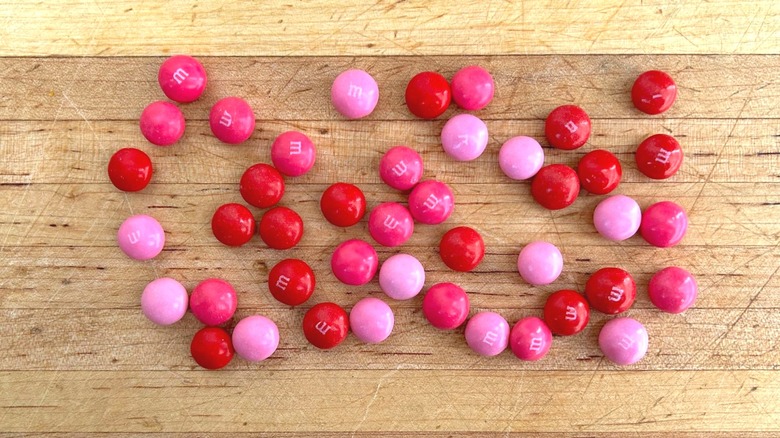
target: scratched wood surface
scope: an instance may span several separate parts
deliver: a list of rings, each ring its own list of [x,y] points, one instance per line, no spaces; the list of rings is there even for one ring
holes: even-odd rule
[[[0,262],[0,337],[0,434],[10,436],[120,433],[124,436],[409,436],[412,432],[431,437],[504,435],[556,437],[767,437],[780,435],[780,248],[780,3],[771,0],[679,2],[658,1],[476,2],[422,1],[322,2],[74,1],[0,3]],[[392,304],[398,324],[384,344],[368,346],[351,337],[335,350],[322,352],[307,344],[299,328],[305,309],[317,302],[334,301],[348,307],[364,296],[384,297],[375,281],[363,288],[339,284],[328,270],[329,252],[346,237],[368,238],[365,222],[344,231],[327,225],[318,211],[319,195],[330,182],[358,183],[372,204],[405,198],[381,184],[375,171],[382,150],[405,143],[421,151],[428,176],[449,182],[456,193],[456,211],[444,226],[418,226],[412,239],[400,249],[379,248],[381,260],[401,250],[416,255],[426,267],[428,286],[440,281],[460,282],[470,294],[472,311],[497,310],[510,321],[539,313],[548,293],[561,288],[582,289],[589,274],[602,266],[619,265],[635,274],[640,294],[630,315],[645,323],[651,336],[648,356],[635,366],[618,368],[603,358],[595,339],[608,317],[596,313],[582,335],[555,339],[550,355],[538,363],[522,363],[507,352],[495,358],[478,358],[464,345],[462,329],[444,333],[428,326],[420,312],[421,298]],[[680,203],[690,214],[690,230],[679,247],[652,249],[638,237],[610,244],[597,235],[589,219],[601,197],[583,194],[571,208],[557,212],[544,211],[530,199],[528,183],[508,181],[496,165],[501,142],[518,134],[543,139],[543,118],[563,102],[581,104],[593,118],[594,133],[588,145],[572,153],[546,149],[547,161],[574,164],[588,150],[605,147],[621,159],[625,177],[617,192],[635,197],[643,207],[665,198]],[[163,275],[177,278],[189,289],[206,277],[217,276],[230,280],[239,292],[239,317],[263,313],[278,322],[282,337],[279,351],[260,365],[235,359],[225,371],[209,372],[196,368],[188,353],[189,340],[199,326],[191,314],[170,328],[155,327],[140,314],[139,296],[146,282]],[[318,147],[318,162],[310,175],[289,180],[283,203],[301,212],[307,229],[299,247],[287,252],[268,251],[258,239],[240,249],[217,244],[209,229],[210,216],[218,204],[241,201],[236,184],[246,166],[268,161],[271,140],[288,128],[306,132]],[[488,151],[473,163],[456,163],[443,154],[437,138],[445,119],[459,112],[453,107],[438,121],[411,118],[403,102],[404,85],[415,72],[434,69],[449,76],[466,64],[481,64],[493,72],[498,88],[494,103],[479,113],[491,130]],[[201,101],[182,107],[189,124],[182,142],[170,148],[153,147],[138,133],[137,118],[146,103],[162,98],[155,72],[167,53],[198,54],[209,72],[209,86]],[[380,106],[366,121],[344,121],[329,105],[329,86],[334,76],[350,66],[368,69],[381,84]],[[696,275],[701,291],[695,307],[681,315],[660,314],[647,299],[646,284],[653,272],[670,264],[685,267]],[[272,300],[265,283],[270,266],[289,255],[306,259],[317,273],[318,287],[309,304],[293,309]],[[240,147],[220,144],[210,133],[206,120],[210,104],[227,95],[246,97],[259,119],[254,137]],[[113,237],[123,218],[140,212],[157,217],[166,229],[167,247],[157,259],[145,263],[130,261],[117,248]],[[681,171],[669,181],[652,182],[637,172],[632,153],[644,136],[669,132],[682,142],[686,157]],[[436,242],[449,227],[462,224],[479,228],[488,246],[485,260],[474,273],[450,273],[436,255]],[[628,91],[637,74],[653,67],[671,72],[681,88],[678,103],[662,117],[647,117],[632,108]],[[520,247],[537,238],[558,244],[565,257],[564,273],[554,285],[532,288],[520,280],[514,263]],[[121,194],[109,183],[104,169],[113,151],[126,146],[138,147],[151,155],[156,169],[151,185],[141,193]]]

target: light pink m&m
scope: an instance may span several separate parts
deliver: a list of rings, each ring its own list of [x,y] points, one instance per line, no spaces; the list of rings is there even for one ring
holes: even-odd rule
[[[211,109],[209,116],[209,120],[211,131],[220,141],[230,144],[238,144],[247,140],[251,135],[255,128],[255,116],[251,107],[246,101],[238,97],[226,97],[216,102]]]
[[[641,208],[635,200],[625,195],[613,195],[603,200],[599,203],[594,211],[593,218],[594,225],[599,234],[608,239],[614,241],[620,241],[625,240],[635,235],[640,226],[642,219],[642,215]]]
[[[476,353],[482,356],[496,356],[505,350],[509,342],[509,325],[505,319],[500,315],[494,312],[480,312],[469,319],[465,329],[465,336],[468,346]]]
[[[186,290],[183,285],[174,279],[170,278],[159,278],[147,284],[141,296],[141,310],[148,319],[156,324],[163,325],[170,325],[180,320],[186,313],[188,306],[188,295]]]
[[[413,218],[417,221],[421,223],[434,225],[439,224],[447,220],[454,210],[454,196],[452,191],[448,185],[442,182],[433,180],[428,180],[420,183],[414,187],[408,198],[409,208]]]
[[[495,85],[492,77],[488,71],[481,67],[473,65],[465,67],[458,71],[453,77],[451,81],[452,97],[458,106],[468,111],[474,111],[482,109],[488,105],[493,99],[495,90]]]
[[[271,356],[277,349],[279,342],[279,331],[277,325],[271,320],[263,316],[258,315],[254,315],[245,318],[238,322],[233,330],[232,337],[232,342],[235,352],[243,358],[251,362],[256,362],[264,360]]]
[[[196,318],[205,325],[212,326],[221,324],[232,318],[237,308],[237,295],[233,287],[227,281],[215,278],[210,278],[201,282],[194,288],[190,297],[190,309]]]
[[[169,146],[174,144],[181,138],[184,133],[186,123],[183,115],[179,108],[169,102],[161,101],[157,101],[148,105],[143,111],[140,117],[140,129],[144,137],[150,142],[158,146]]]
[[[688,224],[687,216],[682,207],[675,203],[670,201],[663,201],[654,204],[647,208],[642,215],[640,227],[640,233],[647,242],[657,247],[670,247],[679,243],[683,238],[686,232]]]
[[[387,247],[395,247],[403,244],[412,236],[414,229],[414,221],[411,214],[408,209],[399,203],[387,202],[374,207],[369,216],[368,223],[368,229],[370,234],[375,241],[380,244]]]
[[[376,250],[368,243],[359,239],[351,239],[342,243],[335,249],[331,258],[331,268],[334,275],[341,282],[348,285],[362,285],[367,283],[373,278],[377,271],[378,267],[378,256]]]
[[[482,155],[486,148],[488,140],[488,132],[487,127],[482,120],[470,114],[460,114],[450,118],[443,128],[441,134],[441,140],[444,151],[450,156],[456,160],[461,161],[470,161],[475,159]]]
[[[653,275],[649,282],[648,287],[649,298],[654,305],[662,311],[675,314],[683,312],[693,305],[698,295],[698,286],[696,281],[692,274],[686,270],[678,267],[668,267],[659,271]]]
[[[355,69],[351,69],[343,72],[337,76],[333,83],[331,91],[331,99],[336,110],[344,116],[350,119],[357,119],[367,116],[372,113],[378,102],[379,96],[379,91],[377,83],[371,75],[363,70]]]
[[[535,317],[527,317],[518,321],[512,328],[510,336],[510,347],[514,355],[521,360],[530,361],[537,361],[544,357],[548,352],[552,343],[552,335],[551,331],[542,319]]]
[[[423,163],[421,157],[415,150],[405,146],[395,146],[386,152],[382,157],[380,161],[379,168],[380,177],[384,183],[393,188],[399,190],[408,190],[415,186],[421,179],[423,172]]]
[[[271,147],[271,160],[278,171],[285,175],[294,177],[302,175],[306,173],[313,167],[316,157],[316,150],[314,144],[305,134],[295,131],[288,131],[279,135],[274,141]]]
[[[506,176],[514,180],[525,180],[534,176],[541,168],[544,162],[544,153],[540,144],[534,138],[523,136],[517,136],[506,141],[502,146],[499,152],[499,163],[500,167]]]
[[[165,234],[163,228],[157,220],[147,215],[135,215],[126,219],[121,225],[117,233],[117,239],[120,249],[128,256],[136,260],[148,260],[153,258],[161,252],[164,246],[165,240]]]
[[[396,254],[387,259],[382,265],[379,271],[379,281],[382,291],[391,298],[398,300],[405,300],[410,299],[419,294],[423,287],[425,282],[425,272],[423,266],[418,259],[411,255],[407,254]]]
[[[599,345],[601,350],[608,359],[618,365],[628,365],[636,363],[644,357],[648,348],[648,334],[644,326],[638,321],[634,319],[625,317],[609,320],[602,329],[599,335]]]
[[[373,344],[380,343],[389,337],[394,327],[394,315],[392,310],[386,303],[379,299],[371,297],[367,297],[362,299],[355,304],[351,310],[349,316],[349,324],[350,328],[357,338],[364,342]]]
[[[161,88],[164,93],[169,99],[182,103],[189,103],[198,99],[204,91],[207,83],[207,76],[205,70],[199,61],[192,57],[184,55],[177,55],[169,58],[162,63],[158,72],[158,81]]]
[[[534,241],[525,246],[519,254],[517,263],[518,271],[524,280],[533,285],[546,285],[555,281],[562,271],[563,263],[562,255],[559,249],[554,245],[548,242],[542,241]]]

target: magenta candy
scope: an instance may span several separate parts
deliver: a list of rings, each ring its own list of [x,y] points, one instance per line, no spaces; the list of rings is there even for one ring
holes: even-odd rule
[[[289,131],[281,134],[276,138],[271,147],[271,159],[275,168],[280,172],[285,175],[293,177],[300,176],[306,173],[313,167],[316,157],[316,150],[314,144],[305,134],[295,131]]]
[[[507,140],[502,146],[499,152],[499,163],[500,167],[506,176],[514,180],[525,180],[534,176],[541,168],[544,162],[544,152],[540,144],[534,138],[523,136],[518,136]]]
[[[387,151],[382,157],[380,161],[379,168],[380,177],[384,183],[393,188],[399,190],[408,190],[415,186],[421,179],[423,172],[423,165],[421,157],[415,150],[405,146],[396,146]]]
[[[648,334],[644,326],[639,322],[631,318],[622,317],[608,321],[602,329],[599,335],[599,345],[601,350],[608,359],[618,365],[628,365],[636,363],[644,357],[648,348]]]
[[[201,282],[194,288],[190,297],[190,309],[196,318],[205,325],[214,326],[224,323],[232,318],[237,308],[237,295],[233,287],[227,281],[215,278],[210,278]]]
[[[141,296],[141,309],[145,316],[151,321],[159,325],[170,325],[180,320],[186,313],[188,306],[188,295],[186,290],[183,285],[174,279],[170,278],[159,278],[147,284]]]
[[[649,297],[652,303],[662,311],[675,314],[684,312],[694,304],[698,294],[698,286],[696,281],[690,272],[678,267],[667,267],[653,275],[648,286]]]
[[[126,219],[121,225],[118,231],[117,236],[118,244],[121,250],[129,257],[136,260],[148,260],[157,256],[163,249],[165,242],[165,234],[163,228],[157,220],[147,215],[135,215]]]
[[[350,328],[357,338],[364,342],[373,344],[380,343],[387,339],[391,333],[394,325],[394,315],[392,310],[386,303],[379,299],[371,297],[367,297],[362,299],[355,304],[351,310],[349,316],[349,324]]]
[[[492,312],[480,312],[473,316],[466,325],[465,332],[466,341],[469,347],[476,353],[482,356],[496,356],[505,350],[509,342],[509,326],[506,320],[499,314]]]
[[[414,221],[408,209],[399,203],[387,202],[374,207],[369,215],[368,224],[369,233],[376,242],[387,247],[395,247],[403,244],[412,236],[414,229]]]
[[[652,205],[643,212],[640,228],[640,233],[647,242],[657,247],[670,247],[679,243],[683,238],[686,232],[688,223],[687,215],[681,206],[671,201],[663,201]]]
[[[173,104],[163,101],[157,101],[148,105],[143,111],[140,117],[140,129],[144,137],[150,142],[158,146],[169,146],[174,144],[181,138],[184,133],[186,124],[182,112]]]
[[[205,70],[199,61],[192,57],[184,55],[177,55],[169,58],[162,63],[158,72],[158,81],[161,88],[165,95],[170,99],[180,103],[189,103],[198,99],[204,92],[207,82],[207,76]]]
[[[452,213],[454,209],[454,196],[452,191],[448,185],[442,182],[433,180],[428,180],[420,183],[415,187],[409,195],[409,209],[414,219],[421,223],[435,225],[444,222]]]
[[[465,321],[468,316],[470,305],[468,296],[462,288],[452,283],[439,283],[434,285],[427,291],[423,300],[422,307],[423,313],[426,319],[435,327],[442,330],[449,330],[457,328]]]
[[[536,361],[541,359],[549,352],[552,342],[552,334],[550,330],[543,320],[537,317],[527,317],[520,320],[513,326],[510,336],[510,347],[514,355],[521,360],[530,361]]]
[[[550,243],[542,241],[534,241],[525,246],[521,251],[518,257],[517,266],[520,274],[524,280],[533,285],[546,285],[555,281],[561,273],[563,265],[563,258],[561,253],[557,247]]]
[[[475,159],[482,155],[486,148],[488,140],[488,131],[484,122],[475,116],[468,114],[460,114],[451,118],[445,125],[441,133],[441,141],[445,152],[457,161],[470,161]]]
[[[348,285],[362,285],[367,283],[373,278],[377,271],[378,267],[378,255],[374,248],[368,243],[362,240],[356,239],[352,239],[342,243],[335,249],[331,259],[331,267],[332,271],[338,280]]]
[[[642,219],[642,214],[641,209],[635,200],[625,195],[613,195],[603,200],[599,203],[594,211],[593,218],[595,229],[604,237],[613,241],[620,241],[625,240],[635,235],[640,226]]]
[[[210,128],[213,134],[222,142],[230,144],[239,144],[249,139],[255,128],[255,116],[251,107],[245,100],[237,97],[226,97],[215,103],[210,112],[209,117]]]
[[[384,293],[394,300],[407,300],[412,298],[419,294],[424,285],[425,279],[425,271],[418,259],[408,254],[396,254],[387,259],[382,265],[379,271],[379,280],[380,286]]]
[[[356,119],[365,117],[372,113],[378,102],[379,96],[379,91],[377,83],[372,76],[363,70],[356,69],[352,69],[343,72],[337,76],[333,83],[331,91],[331,99],[336,110],[344,116],[350,119]]]
[[[263,316],[254,315],[245,318],[238,322],[233,330],[232,337],[232,343],[236,353],[243,358],[251,362],[256,362],[264,360],[271,356],[277,349],[279,342],[279,331],[277,325],[271,320]]]
[[[493,79],[489,72],[483,68],[478,66],[468,66],[458,71],[453,77],[451,81],[452,97],[458,106],[468,111],[474,111],[482,109],[488,105],[492,100],[494,96],[495,86]]]

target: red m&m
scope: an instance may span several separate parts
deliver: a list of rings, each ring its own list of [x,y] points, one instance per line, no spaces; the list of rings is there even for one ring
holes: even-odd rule
[[[336,183],[327,188],[324,192],[320,200],[320,208],[326,220],[332,224],[341,227],[348,227],[354,225],[360,221],[364,215],[366,210],[366,199],[363,193],[357,186],[346,183]]]
[[[108,168],[108,172],[109,178],[114,186],[120,190],[130,192],[140,191],[146,187],[150,181],[153,173],[152,163],[148,155],[142,151],[134,148],[123,148],[114,153],[109,161]]]
[[[536,202],[545,208],[551,210],[557,210],[565,208],[574,203],[578,196],[580,188],[579,178],[576,172],[571,168],[562,164],[553,164],[541,168],[534,177],[531,184],[531,192],[532,196]]]
[[[285,190],[285,185],[284,180],[280,173],[270,165],[262,163],[258,163],[248,168],[244,173],[241,178],[239,186],[239,191],[244,200],[251,205],[260,208],[268,208],[278,203],[281,199]]]
[[[209,120],[211,131],[220,141],[230,144],[238,144],[247,140],[251,135],[255,128],[255,116],[250,105],[243,99],[236,97],[226,97],[215,103],[210,112],[209,116]]]
[[[547,300],[544,307],[544,321],[553,334],[568,336],[576,334],[583,331],[589,321],[590,310],[589,306],[584,296],[572,290],[560,290],[550,295]]]
[[[331,302],[327,302],[317,304],[307,311],[304,316],[302,324],[304,335],[309,342],[314,346],[320,349],[330,349],[335,347],[344,341],[348,335],[349,327],[349,317],[347,313],[343,308],[336,304]]]
[[[292,306],[300,305],[307,301],[311,296],[316,286],[316,282],[314,273],[310,266],[302,260],[296,259],[284,259],[275,265],[270,271],[268,277],[268,287],[273,297],[280,302]]]
[[[451,100],[451,91],[450,86],[446,79],[439,73],[427,71],[419,73],[412,78],[406,87],[405,98],[406,104],[412,114],[423,119],[433,119],[445,112],[449,105]]]
[[[637,78],[633,85],[631,92],[631,96],[634,106],[639,110],[647,114],[654,115],[662,113],[669,109],[677,98],[677,87],[673,79],[665,72],[656,70],[652,70],[643,73]]]
[[[213,216],[211,222],[212,231],[215,237],[222,243],[229,246],[240,246],[250,241],[255,232],[256,225],[254,217],[250,210],[241,204],[231,203],[218,207]]]
[[[207,82],[207,76],[205,70],[199,61],[192,57],[184,55],[177,55],[169,58],[162,63],[158,72],[158,81],[161,88],[164,93],[169,99],[182,103],[187,103],[195,101],[201,96],[205,89]]]
[[[603,313],[610,314],[616,314],[621,313],[629,309],[634,303],[636,296],[636,285],[632,276],[626,271],[622,269],[613,267],[609,267],[600,269],[591,275],[587,281],[585,287],[585,295],[591,307]]]
[[[591,131],[591,121],[586,112],[580,107],[573,105],[564,105],[556,108],[549,114],[545,122],[545,135],[550,145],[556,148],[566,150],[573,150],[581,147],[588,141]]]
[[[140,129],[144,137],[150,142],[158,146],[169,146],[174,144],[183,136],[185,129],[185,119],[179,108],[169,102],[161,101],[150,103],[143,111],[140,118]]]
[[[206,369],[215,370],[225,367],[232,359],[234,355],[234,349],[232,343],[231,337],[224,329],[217,327],[205,327],[198,331],[192,339],[190,349],[191,355],[198,365]]]
[[[282,250],[291,248],[297,245],[303,236],[304,228],[302,218],[294,211],[286,207],[274,207],[263,214],[259,224],[259,233],[261,238],[270,248]]]
[[[606,194],[614,190],[620,182],[622,175],[622,167],[617,157],[613,154],[605,150],[595,150],[588,153],[581,158],[577,167],[577,171],[582,188],[593,194],[601,195]]]
[[[664,134],[656,134],[645,139],[639,146],[636,152],[635,157],[638,169],[645,175],[650,178],[660,180],[669,178],[675,174],[681,167],[683,159],[683,154],[681,146],[674,137]]]
[[[471,271],[479,265],[485,254],[485,249],[484,242],[480,234],[475,229],[468,227],[462,226],[451,229],[445,233],[440,242],[439,249],[439,253],[442,260],[450,269],[457,271],[466,272]]]

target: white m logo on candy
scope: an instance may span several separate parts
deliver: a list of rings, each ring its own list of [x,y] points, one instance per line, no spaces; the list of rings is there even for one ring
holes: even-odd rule
[[[232,123],[232,115],[226,111],[224,111],[222,116],[220,119],[219,124],[224,126],[227,127],[231,127]]]
[[[334,330],[333,328],[324,321],[320,321],[315,325],[315,329],[324,335],[330,330]]]
[[[671,151],[668,151],[664,149],[661,149],[658,153],[655,159],[655,161],[660,163],[662,164],[666,164],[669,160],[671,156]]]
[[[423,204],[426,208],[431,209],[435,208],[438,205],[440,201],[434,194],[430,194],[426,200]]]
[[[127,236],[127,237],[130,243],[134,245],[138,243],[140,241],[141,233],[141,232],[137,230],[130,233]]]
[[[401,176],[406,172],[408,168],[404,161],[402,160],[391,169],[393,173],[397,176]]]
[[[283,291],[285,291],[289,284],[290,278],[284,275],[280,275],[276,282],[276,287],[277,287]]]
[[[290,155],[297,155],[302,153],[302,145],[301,141],[291,141],[290,144]]]
[[[173,75],[173,79],[178,83],[176,84],[181,84],[189,75],[190,74],[181,68],[180,68],[175,71]]]
[[[383,225],[387,228],[391,230],[395,229],[399,224],[400,222],[390,215],[388,214],[385,219],[383,223]]]
[[[536,337],[537,338],[532,338],[531,341],[529,348],[530,351],[539,352],[543,346],[543,342],[542,338]]]
[[[482,341],[484,343],[490,346],[494,346],[492,345],[498,340],[498,336],[495,332],[491,331],[488,331],[485,335]]]
[[[577,319],[577,313],[575,308],[570,306],[566,306],[565,320],[569,321],[573,321]]]
[[[350,84],[347,95],[354,98],[358,98],[362,97],[362,93],[363,91],[362,87],[357,86],[353,84]]]
[[[624,291],[616,286],[611,289],[610,295],[609,293],[608,300],[611,301],[616,302],[621,300],[624,294]]]

